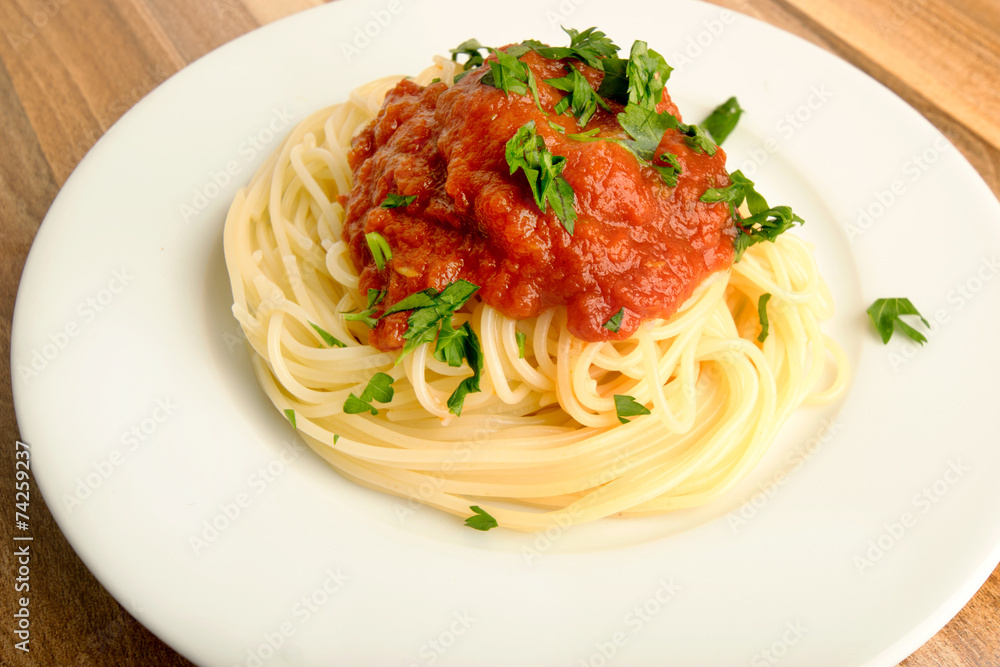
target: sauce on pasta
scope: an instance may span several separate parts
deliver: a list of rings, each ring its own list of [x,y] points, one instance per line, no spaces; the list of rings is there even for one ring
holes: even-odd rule
[[[405,79],[389,91],[379,115],[355,137],[349,159],[356,185],[340,199],[346,211],[343,235],[360,275],[360,290],[387,290],[381,310],[426,287],[440,289],[461,278],[480,286],[479,298],[511,319],[531,318],[554,306],[566,305],[568,331],[585,342],[628,339],[644,320],[670,317],[708,275],[732,265],[735,228],[727,204],[698,201],[705,190],[730,184],[722,148],[710,155],[690,147],[678,130],[667,130],[656,151],[674,153],[681,169],[676,185],[669,188],[654,169],[614,140],[627,139],[615,116],[624,108],[611,100],[607,111],[599,106],[586,127],[597,137],[571,137],[582,130],[570,113],[556,114],[553,108],[565,94],[544,81],[565,76],[568,67],[576,67],[596,90],[604,73],[575,60],[549,60],[532,51],[520,58],[536,76],[540,110],[530,95],[509,95],[480,81],[490,68],[480,67],[450,87],[440,82],[422,86]],[[550,208],[540,212],[523,172],[510,173],[504,145],[518,129],[531,120],[551,154],[567,158],[561,175],[573,187],[577,217],[572,236]],[[369,343],[382,350],[400,349],[407,326],[405,311],[382,319],[370,334]],[[365,233],[381,233],[392,250],[392,259],[379,269],[367,245]],[[391,194],[416,197],[409,205],[384,210],[380,205]],[[680,116],[665,90],[657,110]],[[603,326],[620,310],[623,314],[617,332]]]

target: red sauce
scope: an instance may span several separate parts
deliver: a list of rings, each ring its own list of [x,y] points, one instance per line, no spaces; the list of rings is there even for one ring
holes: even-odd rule
[[[551,112],[564,93],[544,83],[544,79],[564,76],[566,64],[530,52],[522,57],[537,78],[540,101],[548,116],[538,110],[531,95],[510,94],[479,82],[489,67],[480,67],[449,88],[441,82],[422,87],[405,79],[389,93],[377,118],[356,137],[348,160],[355,174],[355,186],[342,201],[346,210],[344,237],[360,275],[360,289],[388,289],[381,309],[429,286],[439,290],[460,277],[482,287],[477,296],[506,315],[518,319],[533,317],[554,306],[566,305],[570,333],[586,341],[628,338],[645,319],[670,317],[707,275],[732,264],[735,230],[726,205],[699,202],[706,189],[730,184],[721,148],[712,157],[689,148],[677,130],[667,131],[657,150],[675,153],[682,169],[676,187],[667,187],[654,169],[640,164],[632,153],[614,142],[572,140],[549,125],[549,120],[564,127],[567,135],[581,131],[574,117]],[[540,213],[522,170],[510,175],[504,145],[522,125],[533,120],[550,153],[567,157],[562,175],[575,191],[575,234],[569,235],[551,208]],[[402,347],[407,313],[388,316],[370,333],[370,343],[383,351]],[[600,136],[626,138],[615,117],[622,107],[610,101],[611,113],[599,108],[585,129],[600,128]],[[394,256],[384,270],[377,269],[363,234],[378,231],[388,242]],[[390,193],[417,196],[407,207],[381,210],[380,205]],[[603,73],[572,61],[582,71],[596,89]],[[623,307],[625,312],[617,334],[602,326]],[[677,111],[666,92],[659,109]]]

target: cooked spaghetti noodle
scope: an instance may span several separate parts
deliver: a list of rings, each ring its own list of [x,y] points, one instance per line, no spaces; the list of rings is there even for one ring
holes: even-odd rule
[[[819,322],[832,315],[832,301],[807,244],[789,234],[751,247],[731,269],[713,274],[669,319],[648,321],[628,340],[587,343],[568,333],[564,307],[548,309],[536,318],[513,320],[475,297],[455,313],[455,328],[468,321],[481,340],[484,362],[480,393],[469,393],[459,418],[448,411],[447,397],[470,371],[437,361],[428,342],[401,358],[367,344],[368,327],[341,314],[365,308],[366,298],[342,235],[345,214],[337,198],[351,189],[353,180],[347,157],[354,134],[376,116],[386,92],[400,79],[392,76],[360,87],[346,102],[314,113],[299,125],[237,195],[225,223],[225,255],[234,297],[233,311],[247,337],[257,378],[275,406],[289,416],[306,442],[343,475],[366,486],[419,501],[464,517],[478,504],[509,529],[534,531],[615,516],[645,515],[701,505],[725,492],[758,462],[790,413],[803,403],[832,401],[845,387],[848,365],[838,345],[820,331]],[[378,405],[378,415],[343,413],[349,394],[359,395],[375,372],[391,374],[395,393],[390,402]],[[621,424],[613,396],[628,395],[651,411]],[[415,81],[452,80],[456,63],[440,58]],[[758,297],[768,292],[769,336],[759,344]],[[344,347],[327,346],[319,329],[343,343]],[[836,379],[819,391],[833,366]]]

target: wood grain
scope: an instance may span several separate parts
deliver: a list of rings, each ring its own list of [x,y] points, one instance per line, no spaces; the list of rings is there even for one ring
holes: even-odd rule
[[[178,0],[6,0],[0,4],[0,112],[4,141],[0,170],[0,330],[5,359],[9,358],[11,320],[18,277],[39,224],[59,189],[84,154],[122,114],[169,75],[213,49],[254,28],[320,3],[316,0]],[[949,136],[999,195],[1000,181],[1000,5],[990,0],[717,0],[719,4],[756,17],[801,36],[842,57],[886,84]],[[35,558],[32,567],[32,653],[15,652],[8,634],[0,647],[0,662],[5,665],[190,665],[142,626],[99,585],[71,548],[36,492],[32,495],[31,516]],[[902,663],[907,667],[942,665],[968,667],[1000,664],[1000,567],[967,606],[928,643]],[[10,367],[4,362],[0,401],[0,435],[4,469],[0,497],[5,508],[13,505],[14,440],[19,436],[12,409]],[[18,597],[8,585],[4,585],[2,615],[10,620]],[[0,559],[4,580],[16,569],[11,548],[4,547]],[[1,521],[3,542],[12,544],[12,523]]]

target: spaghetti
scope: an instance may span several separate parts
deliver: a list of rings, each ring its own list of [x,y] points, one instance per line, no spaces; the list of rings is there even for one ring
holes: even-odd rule
[[[514,320],[474,296],[453,315],[455,329],[468,322],[482,344],[481,392],[467,394],[460,417],[448,410],[448,398],[470,371],[467,365],[453,367],[435,358],[432,343],[422,343],[405,356],[367,344],[369,327],[342,314],[366,309],[367,301],[343,236],[344,210],[337,197],[349,192],[354,180],[348,161],[352,137],[377,115],[385,95],[400,79],[390,76],[357,88],[346,102],[316,112],[301,123],[236,196],[225,223],[225,257],[234,296],[233,312],[246,334],[257,379],[275,406],[289,416],[305,441],[344,476],[366,486],[419,501],[466,518],[479,505],[504,527],[531,532],[614,516],[639,516],[702,505],[725,492],[757,463],[790,413],[803,403],[833,401],[845,388],[848,364],[840,347],[820,330],[819,321],[832,316],[832,302],[808,245],[790,234],[748,248],[740,261],[706,279],[669,319],[644,321],[629,339],[586,342],[568,332],[565,307],[549,308],[536,317]],[[360,396],[377,371],[392,376],[392,400],[374,405],[378,413],[346,414],[343,408],[350,395]],[[440,57],[415,82],[450,81],[462,67]],[[759,344],[758,298],[768,293],[769,336]],[[627,396],[649,413],[621,418],[614,396]],[[837,373],[827,389],[816,391],[832,365]]]

